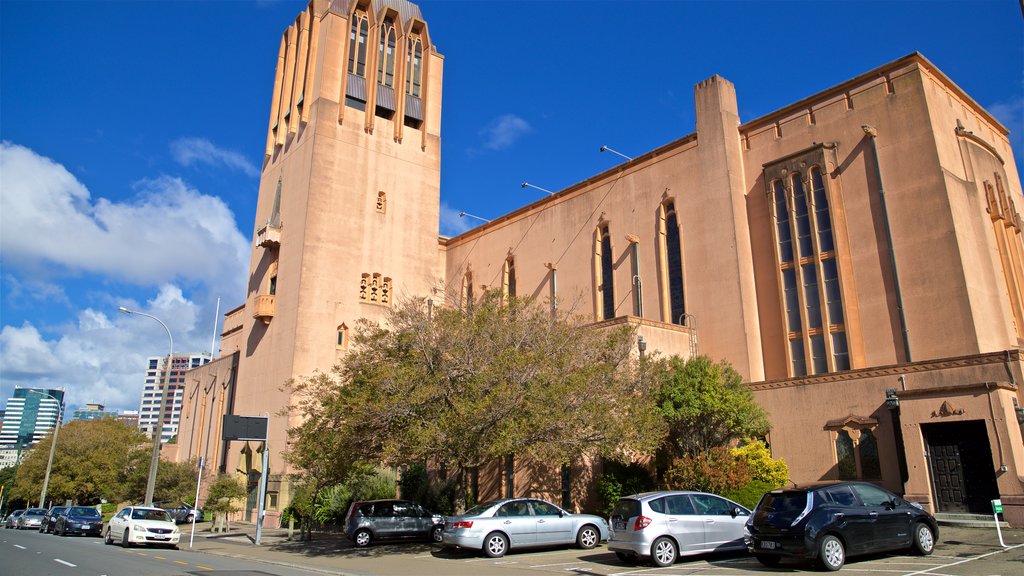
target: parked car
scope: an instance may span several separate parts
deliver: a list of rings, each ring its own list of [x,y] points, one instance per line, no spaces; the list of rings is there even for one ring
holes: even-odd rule
[[[921,507],[875,485],[861,482],[831,482],[771,491],[762,497],[748,523],[748,549],[764,566],[776,566],[784,556],[816,560],[828,571],[840,570],[848,556],[906,549],[922,555],[931,554],[938,539],[938,526],[933,516]]]
[[[435,542],[441,542],[441,532],[444,526],[444,517],[431,513],[417,504],[402,500],[373,500],[375,501],[353,502],[348,511],[344,530],[348,538],[358,547],[366,547],[376,540],[407,538],[428,538]]]
[[[41,522],[47,511],[46,509],[38,508],[28,508],[17,520],[17,529],[37,529],[41,526]]]
[[[51,506],[44,516],[40,523],[39,532],[48,533],[52,532],[58,515],[68,507],[65,506]]]
[[[24,509],[12,511],[4,520],[3,525],[5,529],[10,529],[17,528],[17,520],[25,511]]]
[[[537,499],[518,498],[491,501],[473,507],[461,516],[448,518],[442,533],[443,546],[480,550],[492,559],[503,556],[511,549],[555,545],[575,544],[582,549],[592,549],[608,537],[607,521],[596,515],[570,513],[551,503]]]
[[[660,491],[632,495],[618,499],[611,516],[608,547],[621,561],[629,563],[650,560],[659,566],[670,566],[681,556],[746,549],[746,523],[751,514],[750,510],[732,501],[717,495],[690,491]]]
[[[171,507],[161,505],[160,507],[166,510],[171,516],[174,521],[179,524],[192,522],[194,516],[197,523],[203,521],[204,515],[203,511],[185,502],[181,502],[175,506]]]
[[[138,544],[161,545],[176,549],[180,538],[180,533],[177,526],[166,511],[160,508],[140,506],[130,506],[121,510],[111,518],[103,534],[105,544],[113,544],[115,540],[120,542],[123,547],[127,548]]]
[[[53,531],[60,536],[71,534],[79,534],[100,536],[104,525],[101,514],[95,507],[73,506],[67,508],[57,515],[56,525]]]

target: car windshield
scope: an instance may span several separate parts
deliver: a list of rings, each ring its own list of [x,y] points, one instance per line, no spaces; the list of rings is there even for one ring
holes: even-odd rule
[[[42,516],[46,514],[46,510],[45,509],[37,508],[32,508],[34,509],[29,509],[23,514],[28,515],[37,515]]]
[[[475,506],[466,511],[463,515],[466,516],[477,516],[482,514],[488,509],[492,507],[498,503],[498,501],[491,501],[482,503]]]
[[[95,508],[85,507],[73,507],[68,510],[68,515],[71,516],[92,517],[99,518],[100,516],[99,512]]]
[[[171,520],[166,511],[153,509],[134,509],[131,515],[132,519],[143,520],[165,521],[170,522]]]
[[[627,498],[622,498],[617,503],[612,512],[612,518],[626,520],[641,515],[641,505],[638,500]]]

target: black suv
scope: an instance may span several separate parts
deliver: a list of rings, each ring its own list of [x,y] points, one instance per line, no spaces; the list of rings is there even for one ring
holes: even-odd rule
[[[908,502],[888,491],[870,483],[854,482],[834,482],[770,491],[763,496],[747,524],[748,533],[747,548],[764,566],[776,566],[783,557],[796,557],[817,560],[828,571],[840,570],[847,556],[906,549],[922,555],[931,554],[938,539],[938,527],[934,517],[915,503]]]
[[[440,544],[445,520],[443,516],[431,513],[417,504],[405,500],[388,500],[353,502],[346,516],[345,531],[348,538],[358,547],[365,547],[375,540],[403,538],[425,538]]]

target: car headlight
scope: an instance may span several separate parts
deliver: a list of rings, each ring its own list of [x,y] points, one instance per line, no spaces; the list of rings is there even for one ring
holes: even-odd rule
[[[132,529],[138,531],[146,531],[146,530],[145,526],[136,524],[137,525],[134,525]]]

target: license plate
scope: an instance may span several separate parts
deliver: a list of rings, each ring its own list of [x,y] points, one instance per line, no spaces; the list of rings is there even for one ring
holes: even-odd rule
[[[773,550],[779,547],[778,543],[773,541],[759,541],[759,548],[764,549]]]
[[[619,521],[615,521],[614,524],[614,529],[619,530],[624,530],[626,527],[626,522],[621,520]]]

